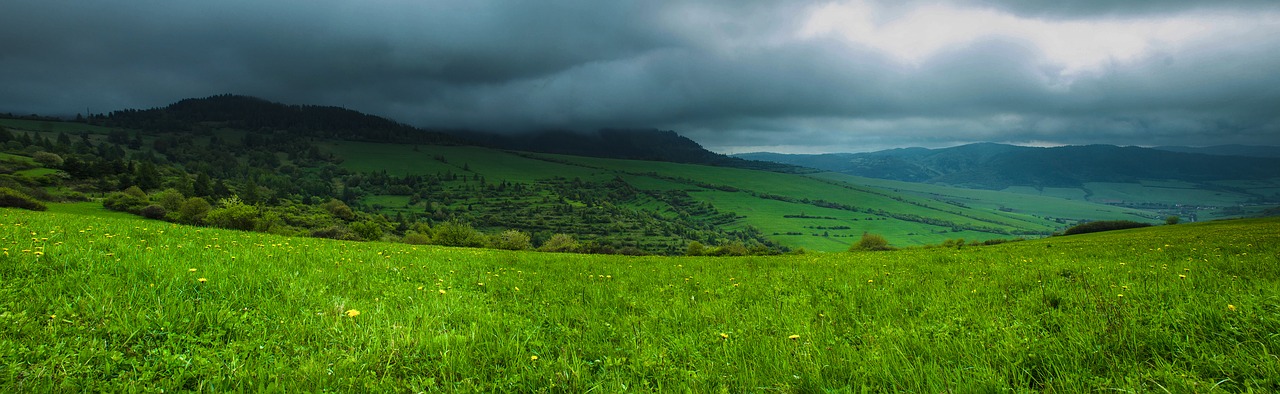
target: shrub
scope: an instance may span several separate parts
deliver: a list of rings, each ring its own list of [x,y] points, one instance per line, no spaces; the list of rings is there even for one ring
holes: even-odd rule
[[[701,243],[697,241],[692,241],[688,244],[685,255],[690,256],[700,256],[706,253],[705,246]]]
[[[168,211],[175,211],[179,210],[185,199],[181,192],[175,189],[170,188],[155,194],[150,199]]]
[[[200,223],[212,208],[210,204],[202,198],[196,197],[191,197],[182,202],[177,212],[177,220],[182,223],[193,224]]]
[[[884,251],[895,250],[882,235],[864,232],[859,241],[850,246],[849,251]]]
[[[359,240],[359,237],[344,226],[339,225],[335,225],[324,229],[313,230],[310,235],[317,238],[323,238],[339,240]]]
[[[144,207],[139,211],[139,214],[144,217],[151,219],[164,219],[168,211],[163,207],[159,205],[155,204],[151,204]]]
[[[709,252],[705,255],[714,256],[745,256],[750,254],[750,251],[740,242],[734,242],[732,243],[724,244]]]
[[[331,199],[327,202],[320,205],[334,216],[348,221],[354,219],[355,215],[352,209],[347,205],[341,201],[336,199]]]
[[[492,248],[509,250],[528,250],[532,248],[531,241],[529,234],[518,230],[506,230],[501,233],[490,238],[490,245]]]
[[[1107,231],[1126,229],[1147,227],[1151,226],[1150,224],[1123,220],[1117,220],[1115,221],[1097,221],[1081,224],[1068,228],[1062,235],[1072,235],[1089,233]]]
[[[42,151],[40,151],[33,154],[32,157],[35,161],[46,167],[52,168],[60,166],[64,163],[64,159],[58,155],[53,153]]]
[[[349,226],[350,230],[363,240],[374,241],[381,240],[383,233],[383,229],[378,224],[371,221],[364,221],[353,223]]]
[[[222,200],[222,207],[217,209],[212,210],[205,216],[204,221],[213,226],[222,228],[251,231],[256,228],[256,224],[259,213],[255,206],[244,204],[238,197],[233,197]]]
[[[430,244],[431,239],[430,235],[413,231],[408,231],[404,236],[401,241],[407,244],[419,245],[423,245]]]
[[[567,234],[558,233],[553,235],[539,247],[538,251],[549,252],[576,252],[579,248],[579,244],[572,236]]]
[[[0,207],[13,207],[36,211],[43,211],[47,209],[45,205],[22,192],[6,187],[0,187]]]
[[[125,192],[119,192],[111,193],[103,202],[103,206],[107,209],[117,211],[128,212],[138,214],[145,207],[149,204],[144,193],[141,198],[127,191]]]
[[[1181,220],[1179,216],[1173,215],[1165,218],[1165,224],[1168,225],[1174,225],[1179,224]]]
[[[483,247],[487,244],[485,236],[467,223],[454,221],[452,221],[436,226],[433,238],[434,244],[447,246],[470,247]]]

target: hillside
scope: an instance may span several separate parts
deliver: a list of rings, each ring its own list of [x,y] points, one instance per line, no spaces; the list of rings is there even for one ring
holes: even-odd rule
[[[1039,148],[994,144],[972,144],[944,149],[907,148],[856,154],[790,155],[759,153],[735,155],[747,159],[772,161],[863,177],[1058,197],[1147,210],[1155,214],[1184,216],[1194,220],[1244,216],[1259,213],[1280,203],[1280,158],[1231,156],[1176,152],[1145,148],[1098,145]]]
[[[1227,156],[1242,156],[1251,157],[1280,158],[1280,147],[1276,146],[1257,146],[1235,145],[1216,145],[1218,146],[1197,147],[1175,146],[1161,146],[1153,147],[1153,149],[1175,152],[1205,154]]]
[[[142,221],[0,209],[0,241],[6,245],[0,307],[0,392],[116,391],[502,391],[641,392],[1004,391],[1083,392],[1106,386],[1128,391],[1196,392],[1210,388],[1243,392],[1280,391],[1280,368],[1269,349],[1280,347],[1275,290],[1280,284],[1280,223],[1276,219],[1179,225],[977,247],[796,256],[721,258],[588,256],[306,239]]]
[[[1280,177],[1280,158],[1229,156],[1174,152],[1146,148],[1099,145],[1042,148],[985,143],[938,149],[911,148],[852,154],[792,155],[761,153],[734,155],[742,158],[773,161],[859,176],[997,190],[1019,186],[1070,188],[1094,182],[1135,182],[1141,180],[1166,180],[1196,182],[1231,180],[1254,180]]]
[[[144,111],[120,111],[81,123],[40,120],[0,120],[0,141],[12,157],[0,170],[0,185],[43,201],[93,201],[116,210],[168,221],[298,236],[524,249],[537,247],[589,253],[684,254],[703,244],[709,254],[770,254],[797,250],[842,251],[865,232],[883,234],[896,246],[935,244],[951,239],[979,240],[1045,236],[1080,221],[1110,219],[1160,220],[1152,213],[1048,197],[1003,193],[973,194],[963,189],[937,187],[927,191],[871,185],[869,179],[832,177],[828,174],[796,174],[709,165],[526,152],[462,144],[456,140],[343,109],[285,105],[237,96],[217,96]],[[672,132],[607,132],[581,146],[603,143],[620,146],[613,154],[669,151],[692,157],[709,152]],[[347,120],[343,127],[301,119],[320,113]],[[342,138],[365,128],[387,127],[386,131]]]
[[[674,132],[650,129],[635,130],[617,129],[609,129],[590,132],[551,131],[513,134],[500,134],[473,132],[455,133],[458,138],[484,146],[510,150],[580,156],[656,161],[709,165],[783,172],[806,172],[802,168],[765,161],[746,160],[715,153],[707,150],[695,142]]]

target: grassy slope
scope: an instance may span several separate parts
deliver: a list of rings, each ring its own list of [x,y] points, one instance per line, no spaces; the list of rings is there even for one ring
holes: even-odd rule
[[[883,390],[916,392],[1030,390],[1212,391],[1280,391],[1280,366],[1272,355],[1280,345],[1280,304],[1274,292],[1280,284],[1280,220],[1256,220],[1181,225],[973,248],[759,258],[654,258],[526,253],[305,239],[187,227],[155,222],[0,209],[0,352],[0,391],[122,390],[449,391],[758,391]]]
[[[475,147],[413,146],[344,142],[327,143],[326,148],[344,158],[343,165],[350,169],[365,171],[383,169],[393,175],[441,173],[478,174],[490,181],[530,182],[555,176],[600,181],[620,176],[632,185],[645,190],[684,190],[699,201],[712,202],[719,210],[733,212],[743,216],[736,226],[752,225],[785,244],[823,251],[842,250],[864,231],[882,231],[899,246],[937,243],[949,238],[986,239],[1011,236],[966,230],[957,232],[948,227],[901,220],[891,214],[921,216],[965,225],[1047,232],[1063,227],[1054,218],[1087,219],[1134,218],[1138,211],[1018,194],[957,189],[923,185],[928,191],[901,193],[896,186],[875,185],[867,179],[829,174],[811,177],[719,167],[645,161],[607,159],[543,154],[517,154]],[[840,203],[861,208],[886,210],[890,215],[841,211],[799,202],[787,202],[760,198],[751,192]],[[794,236],[785,233],[823,234],[805,226],[849,226],[850,230],[837,230],[834,237]],[[783,218],[797,214],[838,217],[838,221],[819,224],[809,220]],[[733,192],[704,188],[681,179],[741,189]],[[373,196],[368,201],[398,208],[404,204]],[[998,209],[1005,206],[1017,207],[1015,211],[1003,212]],[[655,208],[652,204],[639,203],[636,208]]]

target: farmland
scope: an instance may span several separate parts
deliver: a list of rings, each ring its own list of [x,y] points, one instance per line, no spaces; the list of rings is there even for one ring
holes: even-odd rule
[[[1186,224],[975,247],[741,258],[607,256],[501,251],[288,237],[176,225],[162,222],[0,209],[0,296],[1,391],[517,391],[782,392],[887,390],[925,392],[956,391],[1279,391],[1280,263],[1280,220],[1262,219]]]

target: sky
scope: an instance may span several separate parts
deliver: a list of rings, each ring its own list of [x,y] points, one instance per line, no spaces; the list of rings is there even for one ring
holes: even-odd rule
[[[1132,0],[774,1],[752,0],[696,1],[274,0],[104,0],[82,1],[11,0],[0,14],[0,113],[66,115],[163,106],[182,99],[230,93],[255,96],[282,103],[341,106],[422,127],[512,133],[554,129],[649,128],[673,130],[723,154],[762,151],[793,153],[859,152],[910,146],[945,147],[977,141],[1037,146],[1092,144],[1203,146],[1225,144],[1280,145],[1280,2],[1269,0]]]

